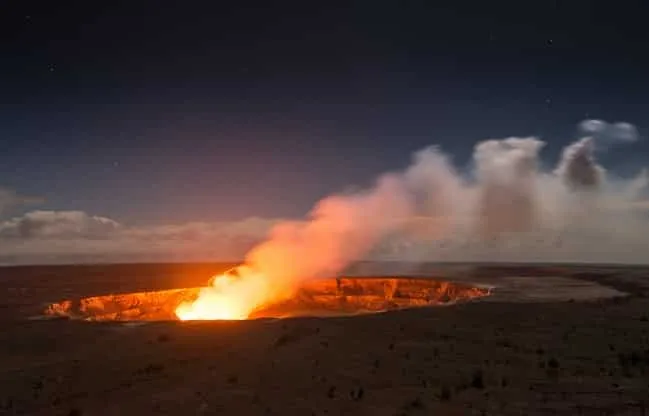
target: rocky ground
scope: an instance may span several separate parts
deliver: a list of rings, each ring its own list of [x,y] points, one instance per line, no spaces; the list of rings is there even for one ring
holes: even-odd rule
[[[27,320],[48,302],[73,296],[87,296],[118,291],[156,290],[198,285],[220,266],[114,266],[0,269],[0,383],[0,414],[57,415],[237,414],[264,415],[422,415],[426,414],[527,415],[555,414],[576,415],[640,415],[649,413],[649,268],[527,266],[426,268],[435,277],[477,282],[498,288],[489,301],[354,317],[190,323],[163,322],[146,325]]]

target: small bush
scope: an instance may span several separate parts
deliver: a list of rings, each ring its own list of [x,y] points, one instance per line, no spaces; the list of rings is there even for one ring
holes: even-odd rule
[[[147,374],[156,374],[161,372],[165,369],[163,364],[150,364],[145,367],[141,369],[137,372]]]
[[[440,400],[443,401],[449,401],[451,397],[451,391],[449,387],[447,386],[442,386],[440,393]]]
[[[548,363],[548,367],[551,369],[557,369],[559,368],[559,364],[558,360],[554,357],[553,357],[549,359]]]
[[[358,388],[358,389],[351,392],[351,396],[352,400],[357,401],[363,400],[362,399],[364,395],[364,389],[361,387]]]
[[[42,379],[40,379],[33,382],[32,386],[34,390],[42,390],[44,387],[44,383]]]
[[[278,337],[274,343],[275,348],[276,347],[280,347],[285,345],[291,341],[291,337],[290,336],[286,334],[282,334],[282,335]]]
[[[406,404],[405,408],[408,409],[422,409],[426,407],[420,397],[416,397],[416,398]]]
[[[471,384],[472,387],[478,389],[483,389],[484,387],[484,381],[483,374],[482,370],[476,370],[473,374]]]

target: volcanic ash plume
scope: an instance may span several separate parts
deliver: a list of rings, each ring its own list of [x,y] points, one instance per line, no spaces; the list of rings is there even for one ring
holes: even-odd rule
[[[302,280],[335,275],[354,261],[365,259],[383,259],[413,261],[586,261],[632,260],[647,257],[649,244],[649,220],[632,207],[648,206],[638,199],[646,190],[648,182],[646,172],[629,181],[607,179],[604,168],[598,165],[594,157],[595,139],[588,136],[566,147],[556,168],[551,173],[540,170],[539,153],[545,144],[536,138],[512,138],[479,142],[474,149],[475,178],[470,179],[458,173],[447,157],[433,146],[414,154],[412,165],[402,172],[382,175],[373,188],[359,193],[330,196],[318,202],[306,220],[282,223],[274,228],[267,239],[249,252],[244,265],[232,273],[215,277],[195,302],[181,305],[176,312],[180,319],[245,319],[259,307],[289,297]],[[626,124],[610,126],[605,123],[592,121],[587,127],[599,131],[624,131],[626,143],[636,128]],[[494,252],[493,243],[495,236],[501,245]]]

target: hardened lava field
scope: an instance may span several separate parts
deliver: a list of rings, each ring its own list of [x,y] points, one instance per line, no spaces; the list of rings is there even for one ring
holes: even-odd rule
[[[0,414],[33,415],[199,414],[282,415],[324,414],[393,415],[401,414],[578,415],[640,415],[649,408],[647,389],[649,377],[649,285],[649,268],[625,266],[504,264],[500,265],[363,263],[346,272],[345,278],[310,281],[289,301],[271,306],[250,316],[307,316],[295,319],[255,319],[179,324],[174,315],[175,306],[185,300],[191,301],[209,277],[229,269],[233,264],[161,264],[27,267],[3,268],[0,280]],[[53,315],[72,319],[41,319],[45,308]],[[405,308],[398,313],[365,313],[361,312]],[[357,314],[350,318],[330,319],[323,316]],[[422,305],[449,305],[444,307],[413,307]],[[430,278],[405,277],[406,273]],[[466,302],[478,293],[478,301]]]
[[[449,304],[460,301],[465,301],[489,295],[490,290],[460,283],[453,283],[420,277],[401,278],[397,277],[357,277],[353,278],[319,279],[306,282],[297,291],[295,295],[287,300],[263,306],[252,312],[249,318],[280,318],[298,316],[332,316],[382,312],[401,309]],[[48,305],[43,313],[50,317],[66,317],[94,321],[156,321],[177,320],[175,309],[183,302],[190,302],[196,299],[201,288],[197,287],[133,293],[111,294],[65,300]]]

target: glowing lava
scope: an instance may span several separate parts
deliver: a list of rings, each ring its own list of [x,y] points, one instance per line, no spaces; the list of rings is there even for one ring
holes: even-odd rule
[[[240,320],[247,319],[255,310],[269,302],[271,292],[266,278],[262,275],[245,266],[239,266],[211,279],[210,285],[201,289],[196,300],[182,303],[175,309],[176,316],[181,320]]]

